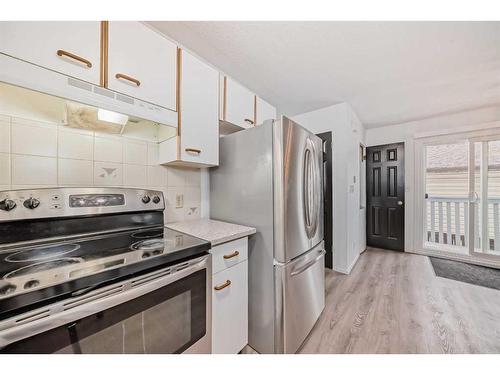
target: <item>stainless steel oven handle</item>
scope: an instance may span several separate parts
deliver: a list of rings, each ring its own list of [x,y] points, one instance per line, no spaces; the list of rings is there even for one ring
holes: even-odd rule
[[[90,292],[82,296],[72,298],[19,315],[0,322],[0,349],[12,343],[64,325],[85,317],[121,304],[170,284],[204,268],[210,268],[210,254],[191,260],[188,266],[177,271],[175,265],[158,271],[143,275]],[[173,271],[162,276],[169,268]],[[207,269],[207,280],[211,275]],[[143,284],[140,280],[146,280]]]
[[[302,273],[311,267],[321,259],[326,253],[326,251],[324,250],[320,250],[320,254],[315,258],[314,259],[309,261],[303,265],[296,268],[290,273],[291,276],[295,276],[300,274]]]

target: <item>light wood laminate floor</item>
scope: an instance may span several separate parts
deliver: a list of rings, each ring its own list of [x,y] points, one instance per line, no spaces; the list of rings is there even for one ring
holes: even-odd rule
[[[326,307],[313,330],[301,348],[300,353],[500,353],[500,291],[459,282],[435,276],[429,258],[425,256],[369,248],[361,256],[350,275],[345,275],[328,270],[326,278]]]

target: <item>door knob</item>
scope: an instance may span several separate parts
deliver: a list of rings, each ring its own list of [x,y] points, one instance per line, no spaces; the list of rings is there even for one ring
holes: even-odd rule
[[[404,205],[403,204],[403,201],[399,201],[396,203],[400,206]]]

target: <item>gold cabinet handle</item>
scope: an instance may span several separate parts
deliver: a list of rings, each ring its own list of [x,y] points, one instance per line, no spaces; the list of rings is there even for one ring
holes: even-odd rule
[[[190,148],[186,148],[185,151],[188,152],[200,154],[201,152],[201,150],[200,149]]]
[[[137,86],[140,86],[141,82],[138,80],[132,77],[121,73],[117,73],[115,76],[116,79],[123,79],[133,83]]]
[[[214,290],[219,291],[231,285],[231,281],[230,280],[226,280],[226,282],[220,285],[214,287]]]
[[[61,57],[64,56],[68,57],[72,59],[82,63],[88,67],[89,68],[93,67],[92,66],[92,63],[88,60],[84,58],[64,50],[57,50],[57,55]]]
[[[250,119],[244,119],[244,121],[252,125],[254,124],[254,121]]]
[[[233,253],[229,254],[223,256],[223,258],[227,260],[228,259],[230,259],[239,255],[239,251],[234,251]]]

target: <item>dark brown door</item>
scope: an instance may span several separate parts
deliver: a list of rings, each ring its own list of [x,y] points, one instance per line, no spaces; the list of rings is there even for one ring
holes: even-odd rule
[[[404,143],[369,147],[366,154],[367,160],[366,178],[367,184],[367,246],[402,251],[404,250],[404,200],[405,196],[404,175]]]
[[[332,133],[330,132],[315,134],[323,140],[323,176],[324,218],[324,241],[326,254],[325,255],[325,267],[332,269],[333,267],[333,244],[332,233],[333,227],[332,223],[333,219],[332,190]]]

